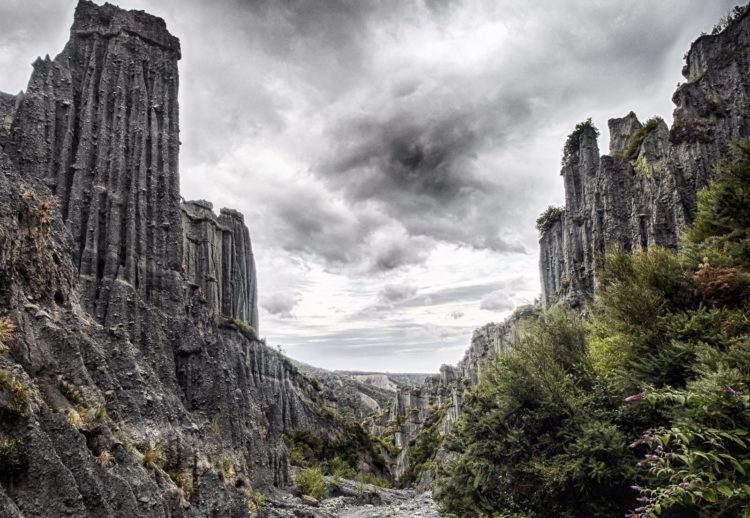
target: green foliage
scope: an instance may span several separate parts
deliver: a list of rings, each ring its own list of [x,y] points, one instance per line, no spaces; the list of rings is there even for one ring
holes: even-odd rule
[[[248,511],[251,516],[257,516],[258,512],[262,509],[265,504],[265,496],[258,490],[254,490],[248,487],[243,490],[243,492],[246,498],[246,506]]]
[[[95,421],[101,421],[105,420],[108,416],[108,413],[105,406],[99,406],[94,409],[92,414]]]
[[[219,473],[223,481],[228,484],[234,479],[236,473],[235,472],[234,464],[232,459],[228,454],[224,454],[221,458],[217,465],[218,467]]]
[[[567,138],[564,148],[562,161],[563,165],[569,162],[573,156],[580,150],[580,140],[583,134],[587,131],[592,131],[597,138],[599,136],[599,132],[593,123],[591,118],[588,118],[587,120],[577,124],[574,130]]]
[[[284,435],[284,439],[289,453],[289,459],[291,464],[304,467],[318,463],[324,458],[324,451],[323,442],[320,436],[312,430],[306,429],[296,429]]]
[[[353,480],[358,476],[358,463],[354,467],[340,456],[336,456],[331,459],[322,462],[321,469],[325,474],[338,478],[343,478]]]
[[[142,462],[143,466],[156,469],[157,468],[162,468],[165,462],[164,455],[161,449],[156,445],[151,444],[144,450],[142,458]]]
[[[221,428],[218,416],[213,418],[210,424],[210,428],[213,435],[217,437],[221,435]]]
[[[645,400],[668,416],[670,424],[646,432],[631,446],[643,448],[644,457],[638,464],[655,477],[655,483],[640,489],[644,504],[643,515],[658,514],[660,510],[673,508],[684,509],[700,507],[702,512],[711,516],[739,516],[750,511],[750,454],[747,425],[750,421],[750,400],[748,380],[750,375],[750,335],[745,334],[741,341],[733,343],[730,350],[723,351],[708,345],[700,346],[691,370],[695,373],[682,388],[645,388]]]
[[[84,402],[83,398],[77,388],[72,384],[62,379],[60,379],[58,383],[58,389],[63,396],[72,404],[78,406],[84,406]]]
[[[252,338],[257,339],[258,337],[257,333],[254,327],[242,320],[234,317],[229,319],[232,324],[243,333],[251,336]]]
[[[712,183],[698,193],[698,205],[692,230],[688,234],[686,244],[693,260],[698,260],[702,257],[709,257],[712,263],[718,266],[728,266],[734,264],[746,267],[750,265],[750,139],[746,139],[733,146],[727,158],[714,168]]]
[[[8,350],[9,348],[8,343],[12,340],[14,336],[16,331],[16,327],[12,320],[8,316],[0,317],[0,353]]]
[[[391,457],[396,457],[400,453],[400,449],[396,446],[395,441],[395,437],[392,430],[385,432],[381,435],[374,437],[374,438],[378,443],[381,446],[386,450]]]
[[[402,484],[406,486],[419,482],[425,469],[429,469],[437,451],[443,442],[443,438],[439,433],[437,429],[446,414],[447,407],[442,407],[437,409],[432,409],[416,436],[411,439],[409,443],[409,448],[407,452],[407,468],[401,480]]]
[[[646,154],[640,154],[633,165],[634,170],[638,173],[641,174],[647,178],[651,178],[653,175],[654,169],[653,165],[649,163],[645,155]]]
[[[183,471],[171,470],[166,473],[178,488],[182,490],[186,497],[189,499],[194,495],[195,491],[193,480],[193,476],[191,472],[186,470]]]
[[[562,207],[549,206],[536,220],[536,227],[540,235],[545,233],[557,222],[562,218],[565,209]]]
[[[626,147],[623,151],[613,153],[614,156],[623,160],[630,160],[636,158],[640,150],[642,144],[645,139],[663,120],[660,116],[655,116],[646,121],[646,123],[634,132],[631,136]]]
[[[297,489],[301,494],[311,496],[319,500],[326,495],[325,481],[320,468],[306,468],[299,471],[295,477],[295,482]]]
[[[14,439],[2,438],[0,441],[0,476],[6,477],[14,475],[26,469],[28,465],[28,447],[26,443],[23,439]]]
[[[479,384],[468,396],[463,416],[456,425],[447,446],[457,454],[439,473],[437,496],[445,510],[460,516],[491,515],[502,510],[547,516],[612,515],[627,509],[627,476],[632,472],[630,455],[624,447],[625,435],[610,420],[611,411],[592,395],[597,379],[590,365],[586,345],[586,325],[575,314],[559,309],[548,312],[540,322],[530,327],[523,338],[509,354],[502,356],[486,370]]]
[[[307,429],[297,429],[283,435],[289,454],[289,460],[291,464],[302,467],[317,467],[326,475],[350,479],[354,479],[360,474],[363,457],[376,468],[384,473],[387,469],[385,461],[375,445],[376,441],[358,424],[345,420],[337,421],[342,429],[342,433],[330,435],[322,435],[313,430]]]
[[[29,402],[29,392],[25,385],[15,377],[4,372],[0,372],[0,391],[6,392],[8,395],[11,408],[19,415],[25,416],[27,413]]]
[[[353,480],[361,483],[368,484],[376,486],[383,488],[390,488],[391,486],[390,482],[385,478],[383,476],[371,473],[360,473],[355,476]]]
[[[540,323],[529,328],[511,352],[495,360],[465,400],[465,410],[446,443],[455,455],[438,473],[436,496],[445,510],[459,516],[618,516],[630,510],[629,517],[684,516],[750,516],[750,239],[750,142],[741,142],[717,168],[711,185],[699,195],[695,224],[677,252],[656,248],[629,253],[614,251],[606,254],[598,274],[598,285],[587,323],[561,309],[548,312]]]

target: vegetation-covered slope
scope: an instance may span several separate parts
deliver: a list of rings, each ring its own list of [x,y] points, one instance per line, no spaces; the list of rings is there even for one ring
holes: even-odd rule
[[[711,184],[699,194],[695,222],[675,252],[656,247],[631,253],[607,253],[594,301],[589,306],[590,322],[562,308],[550,310],[521,339],[512,352],[497,358],[468,397],[449,441],[453,457],[440,469],[438,497],[446,511],[462,516],[617,516],[747,516],[750,509],[750,322],[750,143],[745,139],[715,170]]]

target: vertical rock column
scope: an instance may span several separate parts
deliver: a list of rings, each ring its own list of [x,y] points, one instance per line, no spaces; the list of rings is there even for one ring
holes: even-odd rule
[[[23,173],[43,178],[59,197],[60,208],[75,242],[73,259],[79,270],[84,303],[100,321],[123,320],[134,291],[144,300],[160,304],[166,310],[179,307],[182,236],[179,201],[178,152],[179,148],[178,83],[179,41],[169,33],[163,20],[139,11],[125,11],[109,4],[102,6],[82,0],[77,7],[69,41],[62,53],[53,59],[37,60],[26,94],[14,118],[11,138]]]
[[[248,229],[240,212],[222,207],[218,220],[230,231],[223,236],[225,241],[224,254],[222,312],[226,315],[238,318],[250,324],[258,332],[257,280],[253,253]]]
[[[190,283],[200,289],[211,311],[224,317],[239,319],[249,324],[258,332],[257,283],[254,260],[249,233],[241,213],[230,209],[222,208],[218,218],[213,212],[211,203],[201,200],[183,202],[182,208],[184,235],[183,267]]]

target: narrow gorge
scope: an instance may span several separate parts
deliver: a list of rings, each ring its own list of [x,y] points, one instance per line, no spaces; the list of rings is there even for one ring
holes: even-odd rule
[[[600,154],[597,129],[590,119],[579,124],[564,143],[561,173],[565,194],[564,207],[550,207],[538,220],[541,299],[519,307],[504,321],[476,328],[462,360],[428,375],[324,370],[295,361],[260,338],[258,279],[247,214],[225,207],[217,211],[209,200],[184,200],[180,193],[180,110],[178,104],[180,43],[163,20],[147,13],[79,0],[68,42],[58,56],[37,59],[25,92],[0,95],[0,514],[4,517],[297,517],[442,516],[431,496],[446,464],[457,455],[449,440],[486,373],[556,307],[588,319],[607,251],[676,250],[687,228],[695,221],[701,191],[734,143],[750,136],[750,15],[747,9],[715,34],[699,36],[685,56],[684,83],[677,86],[672,126],[657,117],[642,122],[634,113],[609,120],[609,153]],[[323,486],[316,496],[297,488],[300,472],[317,471]]]

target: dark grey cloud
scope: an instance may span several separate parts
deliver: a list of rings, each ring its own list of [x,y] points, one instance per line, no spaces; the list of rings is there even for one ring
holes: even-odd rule
[[[378,299],[381,303],[388,304],[399,302],[411,298],[415,296],[417,292],[417,288],[418,287],[406,284],[395,284],[391,285],[385,285],[378,295]]]
[[[281,292],[283,293],[275,293],[263,298],[261,301],[262,308],[270,314],[282,319],[294,319],[295,317],[293,312],[299,301],[299,297],[293,293]]]
[[[483,296],[480,302],[480,309],[500,312],[515,309],[515,304],[511,299],[512,294],[508,290],[502,289],[503,290],[498,290]]]

